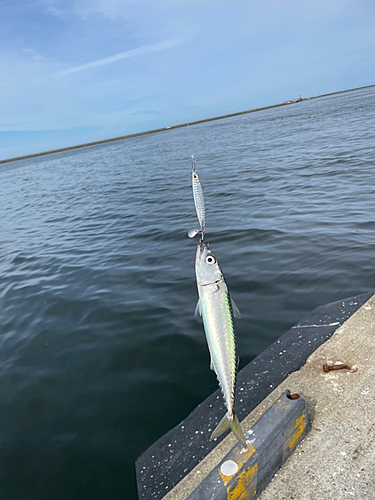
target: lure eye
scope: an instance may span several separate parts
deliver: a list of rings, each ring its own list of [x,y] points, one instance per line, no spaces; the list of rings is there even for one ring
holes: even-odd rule
[[[206,257],[206,261],[205,261],[207,265],[213,265],[217,262],[216,261],[215,257],[211,254]]]
[[[195,174],[193,174],[193,178],[196,179],[199,177]]]

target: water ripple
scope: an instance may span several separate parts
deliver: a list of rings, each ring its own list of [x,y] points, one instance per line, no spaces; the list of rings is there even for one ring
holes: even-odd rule
[[[4,499],[82,498],[81,483],[96,485],[92,498],[123,498],[135,498],[133,462],[143,450],[178,422],[218,386],[209,366],[209,358],[201,323],[193,317],[197,297],[194,276],[195,242],[186,237],[188,230],[197,227],[190,184],[190,155],[194,153],[207,204],[207,240],[221,265],[232,294],[244,317],[236,324],[242,367],[317,305],[374,289],[375,273],[372,264],[375,249],[373,203],[375,197],[373,141],[375,90],[367,89],[153,135],[8,164],[0,167],[2,210],[0,238],[0,367],[1,417],[0,482]]]

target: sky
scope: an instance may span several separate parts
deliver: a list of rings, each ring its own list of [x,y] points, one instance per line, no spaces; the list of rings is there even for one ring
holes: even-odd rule
[[[297,97],[304,97],[367,85],[375,84],[375,3],[371,0],[317,0],[313,2],[287,0],[0,0],[0,160],[13,157],[119,136],[273,104]]]

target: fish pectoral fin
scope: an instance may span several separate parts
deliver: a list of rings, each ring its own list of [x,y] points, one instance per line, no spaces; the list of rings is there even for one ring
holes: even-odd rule
[[[195,316],[197,317],[199,316],[197,315],[202,316],[202,310],[201,301],[199,298],[195,309]]]
[[[239,319],[242,318],[241,312],[240,311],[232,298],[231,297],[232,309],[234,317]]]

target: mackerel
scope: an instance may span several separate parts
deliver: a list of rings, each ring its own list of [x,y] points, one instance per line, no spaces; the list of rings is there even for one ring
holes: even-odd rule
[[[228,411],[212,434],[210,440],[217,438],[230,427],[240,442],[246,448],[246,442],[243,431],[237,417],[234,412],[235,390],[238,364],[239,360],[234,325],[234,317],[240,317],[240,312],[230,297],[228,289],[218,262],[208,247],[201,240],[197,248],[195,266],[196,278],[199,298],[196,310],[196,315],[201,314],[203,321],[205,333],[211,358],[211,369],[215,372],[224,397],[225,404]]]

